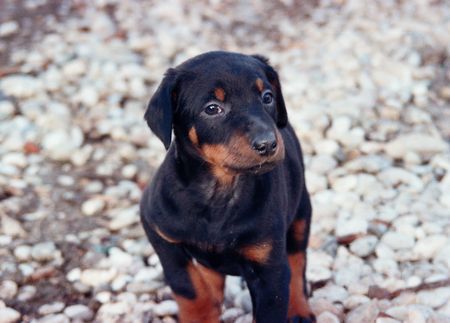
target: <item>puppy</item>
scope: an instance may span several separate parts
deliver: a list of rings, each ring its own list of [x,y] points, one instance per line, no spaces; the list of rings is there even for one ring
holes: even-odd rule
[[[168,283],[179,306],[179,318],[181,322],[219,322],[220,318],[225,275],[240,275],[245,279],[251,294],[254,320],[258,323],[301,322],[314,322],[315,318],[308,304],[305,278],[306,254],[312,210],[309,195],[305,185],[303,159],[300,144],[289,122],[277,73],[262,56],[215,51],[197,56],[168,71],[149,103],[145,116],[148,125],[168,150],[166,157],[144,194],[141,203],[141,220],[146,233],[160,259]],[[175,137],[172,143],[172,129]]]

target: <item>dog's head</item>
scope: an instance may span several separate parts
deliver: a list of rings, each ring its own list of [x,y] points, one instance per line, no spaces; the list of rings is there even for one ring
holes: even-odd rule
[[[167,150],[170,144],[173,128],[176,139],[183,147],[187,147],[186,151],[200,157],[211,164],[215,173],[230,173],[249,172],[260,173],[270,170],[284,158],[284,144],[279,129],[287,125],[287,114],[277,73],[263,56],[249,56],[235,53],[221,52],[210,52],[193,58],[173,69],[169,69],[156,92],[151,99],[144,117],[150,128],[161,140]]]

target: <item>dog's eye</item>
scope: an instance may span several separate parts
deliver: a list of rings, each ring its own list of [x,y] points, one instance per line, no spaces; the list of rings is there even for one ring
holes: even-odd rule
[[[273,95],[270,91],[266,91],[266,93],[265,91],[262,97],[262,100],[264,104],[271,104],[273,101]]]
[[[206,114],[211,115],[215,115],[219,114],[223,112],[223,110],[219,105],[215,104],[208,104],[210,105],[206,106],[204,110]]]

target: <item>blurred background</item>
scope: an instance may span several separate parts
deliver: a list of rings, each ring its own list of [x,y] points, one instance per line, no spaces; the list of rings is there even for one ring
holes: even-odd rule
[[[166,153],[143,120],[144,108],[166,69],[202,52],[218,49],[266,55],[279,72],[291,121],[302,142],[314,212],[307,273],[311,286],[311,305],[320,322],[450,322],[450,0],[375,0],[191,1],[177,0],[149,1],[127,0],[0,0],[0,322],[176,322],[177,307],[163,279],[161,267],[139,224],[138,204],[142,191]],[[227,278],[223,322],[251,322],[251,299],[240,278]]]

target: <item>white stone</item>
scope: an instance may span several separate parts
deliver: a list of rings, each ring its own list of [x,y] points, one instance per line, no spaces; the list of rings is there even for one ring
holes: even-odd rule
[[[448,238],[444,235],[433,235],[424,238],[417,241],[416,245],[414,247],[413,251],[419,258],[424,259],[430,259],[434,257],[443,247],[449,243]]]
[[[50,241],[46,242],[42,242],[37,244],[32,247],[31,254],[33,258],[34,259],[38,261],[46,261],[53,260],[59,253],[54,243]]]
[[[398,266],[397,262],[393,259],[389,258],[378,258],[373,262],[373,266],[376,271],[380,273],[385,274],[389,276],[395,276],[398,272]]]
[[[115,268],[105,269],[95,269],[91,268],[93,269],[87,269],[82,271],[81,275],[80,280],[83,284],[94,287],[104,284],[108,283],[113,280],[116,275],[117,275],[117,271]]]
[[[423,191],[424,185],[421,179],[416,175],[404,169],[396,167],[391,167],[384,170],[378,174],[378,178],[388,187],[395,187],[401,185],[402,189],[406,189],[412,192],[418,192]]]
[[[49,314],[51,315],[47,315],[41,318],[40,317],[39,323],[69,323],[70,321],[68,317],[66,315],[62,314]]]
[[[45,304],[39,307],[38,312],[41,315],[47,315],[61,312],[64,309],[65,305],[63,302],[56,302],[49,304]]]
[[[117,213],[109,223],[109,229],[113,231],[116,231],[136,223],[140,221],[139,220],[138,209],[134,207],[126,209],[122,210],[121,210]]]
[[[417,302],[433,308],[437,308],[448,303],[450,300],[450,287],[441,287],[443,288],[439,288],[432,290],[423,290],[418,292],[417,297]]]
[[[339,215],[335,228],[335,232],[338,237],[342,237],[350,235],[359,234],[366,234],[368,227],[368,220],[360,216],[353,216],[349,218]]]
[[[160,303],[156,304],[153,309],[153,313],[158,316],[176,315],[178,312],[178,306],[176,302],[172,300],[165,300]]]
[[[21,315],[19,312],[12,308],[6,307],[2,307],[4,308],[0,308],[0,323],[13,323],[18,322],[21,316]]]
[[[105,208],[106,204],[105,200],[101,198],[92,198],[82,203],[81,207],[82,213],[87,216],[92,216],[98,214]]]
[[[405,156],[409,152],[415,152],[421,154],[433,154],[445,151],[449,149],[449,146],[440,138],[425,134],[409,134],[405,135],[402,135],[385,145],[385,150],[388,155],[394,158],[401,158]]]
[[[336,168],[337,164],[336,160],[332,157],[328,155],[318,155],[311,158],[309,169],[319,174],[323,175]]]
[[[414,237],[411,236],[403,233],[392,231],[388,231],[390,232],[385,233],[382,238],[381,241],[394,250],[410,249],[414,247],[415,242]]]
[[[6,95],[15,97],[20,98],[26,98],[31,97],[37,94],[42,88],[42,84],[41,80],[31,76],[25,75],[11,75],[4,78],[0,80],[0,88]]]
[[[81,270],[81,269],[77,267],[75,268],[74,268],[67,273],[66,278],[69,282],[74,282],[78,280],[80,280],[82,271]]]
[[[364,236],[353,241],[350,245],[350,249],[352,252],[360,257],[365,257],[369,255],[374,251],[376,246],[378,242],[378,238],[377,237],[372,235],[367,235],[369,236]]]
[[[101,306],[98,311],[96,316],[96,320],[100,322],[120,322],[123,318],[130,314],[132,310],[130,305],[125,302],[120,302],[106,303]]]
[[[17,294],[18,288],[17,283],[11,280],[5,280],[0,283],[0,299],[6,300],[7,299],[11,299]]]
[[[3,233],[9,236],[14,237],[24,237],[26,236],[26,232],[23,228],[20,222],[15,219],[12,218],[5,215],[1,215],[0,218],[2,226],[1,226]]]
[[[345,323],[353,323],[370,322],[374,322],[376,319],[380,311],[379,310],[376,301],[372,301],[361,305],[349,312],[346,318]]]
[[[346,289],[342,287],[331,284],[316,290],[313,293],[314,297],[319,298],[325,298],[333,302],[344,302],[347,298],[349,295]]]
[[[314,142],[314,147],[317,154],[331,155],[335,155],[339,150],[339,145],[336,141],[329,139],[324,139],[326,140],[321,140],[315,143]]]
[[[80,304],[75,304],[77,305],[72,305],[67,307],[64,311],[64,314],[73,320],[81,320],[86,321],[91,320],[93,316],[93,312],[92,311],[88,306]]]
[[[52,159],[60,161],[65,161],[69,160],[76,149],[80,147],[83,142],[83,134],[80,128],[76,127],[71,127],[69,131],[62,129],[57,130],[47,133],[44,137],[42,141],[42,145],[44,149]]]
[[[4,22],[0,24],[0,37],[7,37],[12,35],[16,33],[19,29],[19,25],[17,21],[12,20],[10,21]]]
[[[9,101],[4,100],[0,101],[0,120],[4,120],[13,116],[15,109],[13,103],[10,101]]]
[[[311,171],[306,170],[305,175],[306,179],[305,179],[307,184],[308,190],[311,194],[313,194],[317,192],[325,190],[327,187],[327,179],[323,176]]]
[[[340,321],[338,317],[334,314],[328,311],[325,311],[321,313],[316,317],[317,323],[340,323]]]
[[[128,179],[130,179],[136,176],[138,170],[136,166],[132,164],[128,164],[123,167],[121,172],[124,177]]]

